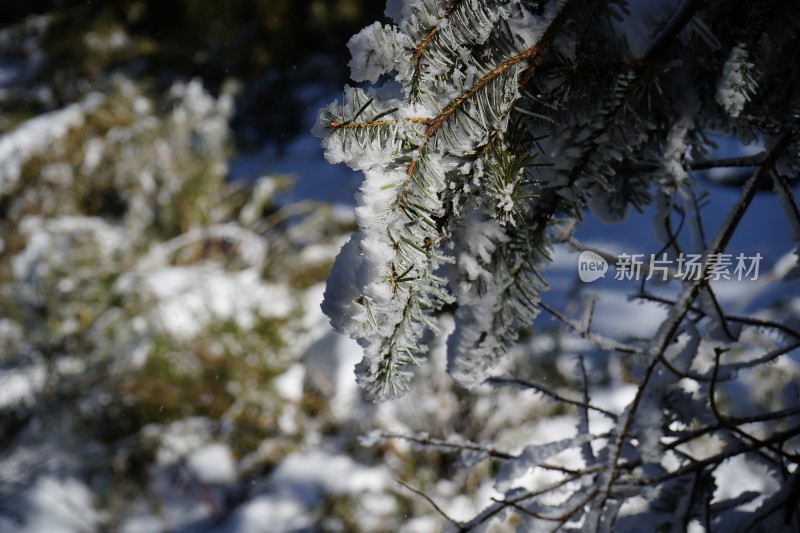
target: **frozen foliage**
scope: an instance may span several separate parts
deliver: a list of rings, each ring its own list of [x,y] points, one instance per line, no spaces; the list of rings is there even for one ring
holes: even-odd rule
[[[395,68],[404,54],[404,49],[411,44],[406,35],[388,26],[382,26],[378,21],[351,38],[348,44],[353,60],[349,63],[354,81],[364,81],[377,82],[381,75],[387,74]]]
[[[682,119],[675,124],[669,133],[664,151],[662,164],[667,174],[678,184],[687,179],[688,175],[684,165],[687,154],[687,137],[691,124],[688,119]]]
[[[715,270],[758,191],[773,181],[791,228],[797,230],[798,213],[790,183],[796,178],[800,140],[800,17],[792,2],[661,2],[656,9],[628,9],[627,2],[488,0],[409,0],[388,2],[392,25],[372,24],[351,40],[353,80],[379,82],[360,88],[346,87],[342,98],[322,110],[315,128],[329,161],[363,171],[363,183],[356,197],[358,229],[341,251],[328,280],[323,309],[336,329],[357,340],[365,352],[356,377],[369,399],[392,400],[412,387],[412,372],[428,354],[428,337],[445,334],[447,370],[457,384],[474,388],[486,383],[533,390],[574,411],[575,434],[524,447],[515,455],[463,441],[458,444],[425,436],[404,438],[437,449],[455,449],[503,461],[494,487],[504,494],[470,520],[452,519],[457,527],[480,529],[514,514],[522,530],[636,531],[643,523],[656,530],[679,531],[690,527],[724,531],[742,519],[751,528],[798,528],[800,515],[790,494],[798,488],[796,396],[798,333],[796,308],[779,320],[743,295],[750,316],[732,316]],[[702,259],[702,270],[693,278],[671,267],[656,286],[647,264],[631,299],[665,308],[650,332],[630,330],[625,317],[597,317],[609,331],[632,333],[631,338],[610,338],[593,330],[594,298],[578,311],[570,303],[563,311],[540,301],[553,246],[588,249],[574,237],[588,208],[602,222],[618,222],[654,203],[658,256],[691,253]],[[586,341],[589,357],[577,359],[568,392],[545,384],[547,369],[525,368],[530,380],[506,376],[508,354],[527,349],[519,344],[542,308]],[[734,166],[755,168],[735,204],[709,240],[702,219],[702,183],[694,171]],[[595,403],[590,392],[604,376],[636,390],[626,404],[610,410]],[[764,151],[741,159],[708,159],[714,135],[729,136],[744,144],[763,142]],[[732,463],[757,473],[759,481],[741,492],[724,489]],[[554,476],[528,487],[520,481],[539,470]],[[753,383],[768,379],[782,394],[767,394]],[[647,37],[619,29],[638,24],[652,28]],[[787,376],[766,363],[786,364]],[[776,270],[796,275],[789,265]]]
[[[717,101],[731,117],[735,118],[740,115],[755,88],[755,82],[752,71],[754,64],[748,60],[748,52],[742,44],[737,44],[733,49],[724,65],[722,74],[718,82],[716,96]]]
[[[351,266],[335,267],[326,304],[337,328],[359,340],[367,353],[359,369],[359,379],[371,396],[379,399],[397,396],[405,390],[420,351],[418,343],[425,330],[436,329],[432,316],[436,309],[452,301],[454,292],[468,294],[479,313],[460,313],[457,334],[462,334],[481,314],[478,336],[459,343],[465,351],[473,347],[495,358],[508,346],[510,325],[525,316],[539,287],[528,275],[541,254],[537,249],[524,250],[526,243],[507,239],[502,244],[523,248],[516,258],[502,246],[492,245],[491,250],[451,250],[446,241],[461,223],[449,211],[473,212],[478,224],[513,224],[532,213],[514,201],[527,196],[524,190],[533,180],[523,175],[530,155],[520,149],[523,142],[509,131],[510,113],[519,97],[518,84],[526,65],[535,53],[522,35],[553,17],[550,9],[544,19],[535,19],[522,5],[510,10],[502,3],[456,2],[444,18],[434,1],[407,4],[402,11],[408,15],[395,27],[372,25],[352,40],[354,79],[376,79],[378,75],[393,72],[404,89],[400,94],[388,85],[379,90],[346,88],[344,98],[323,110],[315,132],[322,136],[329,162],[344,162],[366,173],[356,208],[360,232],[341,253],[340,262]],[[456,257],[471,289],[448,288],[445,266]],[[519,292],[519,305],[509,313],[497,301],[507,292]],[[470,192],[485,180],[497,193],[490,202]],[[501,273],[489,253],[510,263]],[[511,55],[501,68],[493,69],[492,61]],[[393,67],[385,65],[387,58],[393,58]],[[466,360],[453,364],[471,366]],[[475,279],[481,269],[487,274]],[[469,98],[458,96],[467,90]],[[508,21],[515,22],[512,33]]]

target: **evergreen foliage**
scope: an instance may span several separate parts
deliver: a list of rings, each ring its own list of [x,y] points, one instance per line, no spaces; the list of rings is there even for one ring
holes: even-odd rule
[[[732,315],[720,308],[711,282],[716,254],[722,254],[759,189],[773,182],[791,227],[798,228],[798,210],[789,184],[800,168],[800,13],[791,0],[745,2],[685,0],[657,2],[645,16],[639,4],[585,0],[395,0],[386,7],[392,24],[371,24],[350,40],[352,78],[365,84],[345,88],[343,98],[322,109],[316,129],[331,163],[343,162],[365,174],[357,199],[358,230],[339,255],[330,277],[323,307],[335,328],[359,341],[366,352],[356,374],[368,397],[383,401],[405,393],[414,369],[424,359],[426,334],[439,332],[439,317],[454,311],[455,327],[447,342],[449,374],[461,385],[510,384],[543,392],[543,386],[498,377],[495,370],[541,308],[547,310],[607,354],[625,354],[637,362],[636,395],[623,413],[611,413],[592,405],[584,378],[581,402],[552,394],[581,412],[577,439],[526,448],[517,456],[506,456],[495,486],[506,496],[459,529],[480,528],[505,511],[516,513],[528,528],[592,531],[633,530],[645,523],[648,530],[682,531],[693,522],[708,531],[798,528],[797,390],[788,383],[782,403],[734,416],[720,406],[721,389],[743,372],[758,371],[766,379],[776,379],[766,365],[798,349],[799,332],[787,323]],[[706,259],[701,277],[680,282],[675,300],[659,300],[671,310],[653,339],[603,339],[591,331],[591,317],[577,322],[539,302],[551,249],[558,242],[580,247],[573,235],[587,208],[601,221],[614,222],[653,203],[663,253],[695,252]],[[673,216],[696,211],[699,193],[693,170],[738,166],[756,167],[715,238],[705,244],[700,220]],[[727,460],[740,456],[767,470],[781,487],[771,493],[720,500],[714,477]],[[569,447],[582,450],[583,469],[563,469],[561,478],[544,491],[514,488],[514,479],[528,468],[541,467],[551,455]],[[761,142],[765,150],[752,157],[721,161],[708,158],[712,135],[732,136],[745,144]],[[692,455],[690,446],[711,435],[721,443],[703,458]],[[608,434],[592,433],[589,411],[614,421]],[[685,223],[695,238],[687,250],[679,233]],[[637,298],[655,300],[643,283]],[[764,338],[781,338],[764,351]]]

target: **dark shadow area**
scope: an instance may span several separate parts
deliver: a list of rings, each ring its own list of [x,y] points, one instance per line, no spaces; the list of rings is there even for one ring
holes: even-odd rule
[[[310,82],[333,90],[347,81],[347,39],[370,21],[382,18],[382,3],[365,0],[235,0],[216,2],[135,0],[113,1],[72,1],[42,0],[30,2],[4,2],[0,12],[0,30],[9,28],[0,41],[0,66],[20,72],[0,103],[0,107],[14,107],[15,114],[31,116],[76,101],[89,90],[103,89],[110,75],[122,73],[136,80],[147,80],[156,94],[178,80],[198,77],[212,94],[218,94],[226,80],[239,82],[239,96],[232,122],[237,144],[249,149],[271,141],[280,145],[300,133],[305,105],[297,89]],[[30,45],[33,39],[41,39],[41,49]],[[0,88],[11,85],[0,77]]]

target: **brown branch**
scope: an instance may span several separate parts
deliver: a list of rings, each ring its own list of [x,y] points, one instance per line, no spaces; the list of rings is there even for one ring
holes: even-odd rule
[[[433,37],[439,30],[439,26],[433,26],[430,30],[415,49],[410,60],[410,62],[419,64],[420,61],[425,48],[429,43]]]
[[[427,125],[431,123],[432,119],[424,117],[407,117],[409,118],[387,119],[370,122],[339,122],[333,121],[329,123],[329,126],[334,132],[340,129],[353,129],[362,128],[377,127],[404,122],[408,122],[425,124]]]
[[[419,64],[425,49],[439,31],[440,30],[439,26],[432,26],[420,42],[414,49],[412,56],[409,62]],[[463,0],[455,0],[447,9],[437,20],[438,21],[448,18],[463,2]]]
[[[535,70],[541,63],[548,52],[553,42],[569,18],[572,10],[578,2],[575,0],[571,0],[558,14],[550,24],[541,39],[533,46],[504,61],[480,78],[467,92],[456,98],[446,106],[443,110],[428,126],[425,133],[423,144],[430,140],[442,126],[446,120],[466,102],[488,84],[510,68],[524,61],[529,62],[528,70]]]
[[[469,441],[456,442],[427,437],[381,432],[380,437],[386,439],[399,439],[411,442],[427,447],[449,448],[455,451],[472,451],[485,453],[490,457],[502,460],[507,460],[517,458],[514,455],[500,451],[492,447],[485,447],[479,444]],[[558,472],[569,475],[578,475],[581,471],[547,463],[536,464],[536,466],[545,470]],[[607,434],[597,435],[594,438],[608,438]]]
[[[557,521],[562,525],[572,519],[572,517],[587,505],[601,492],[596,488],[588,492],[588,495],[570,509],[559,515],[548,517],[542,514],[541,518],[551,521]],[[522,509],[521,507],[514,505],[515,508]]]
[[[570,509],[558,515],[554,515],[550,516],[527,509],[515,502],[508,500],[501,500],[494,498],[491,499],[498,503],[510,506],[522,513],[542,520],[549,521],[558,522],[562,525],[571,519],[578,511],[584,507],[600,492],[596,489],[589,492],[587,496]]]
[[[456,98],[449,104],[444,109],[440,114],[431,121],[426,130],[423,141],[426,142],[432,138],[441,127],[445,121],[467,101],[488,84],[510,68],[524,61],[534,58],[537,54],[542,55],[542,49],[538,44],[502,62],[482,77],[465,93]]]

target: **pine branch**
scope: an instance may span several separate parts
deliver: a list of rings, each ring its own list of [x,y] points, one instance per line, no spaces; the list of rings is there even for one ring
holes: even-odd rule
[[[423,117],[406,117],[408,118],[391,119],[375,120],[367,122],[343,122],[331,121],[329,124],[332,132],[342,129],[351,129],[364,128],[379,127],[406,122],[411,123],[418,123],[428,125],[431,123],[431,119]]]
[[[431,121],[425,132],[423,143],[429,141],[439,130],[446,120],[454,113],[462,107],[465,102],[472,98],[492,81],[513,67],[523,62],[527,62],[530,75],[535,71],[549,51],[552,44],[568,20],[580,0],[570,0],[560,11],[537,44],[502,62],[485,74],[467,91],[452,101]]]
[[[419,68],[422,58],[426,48],[440,30],[440,26],[439,25],[432,26],[414,49],[409,61],[416,64],[417,68]],[[439,19],[440,21],[446,19],[457,9],[462,5],[465,0],[455,0],[445,11]]]

